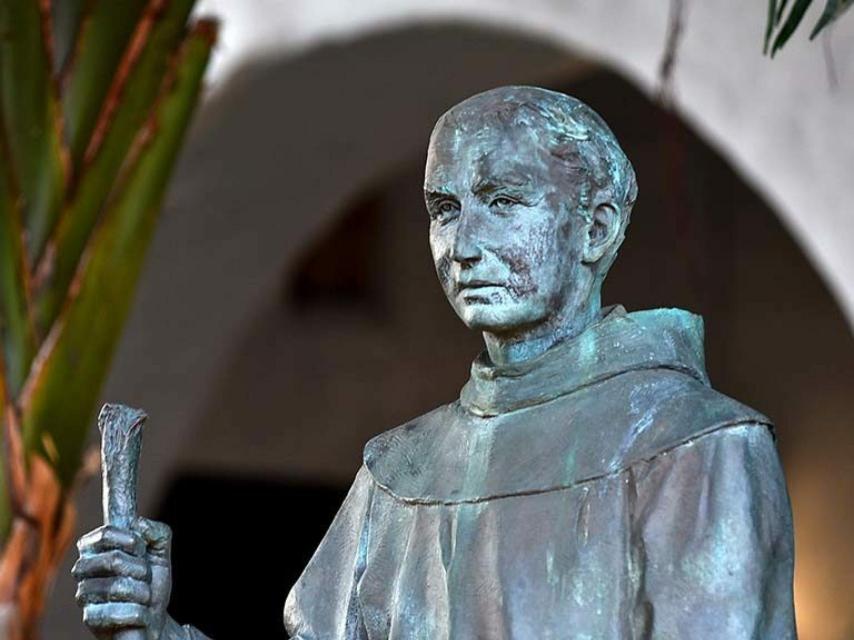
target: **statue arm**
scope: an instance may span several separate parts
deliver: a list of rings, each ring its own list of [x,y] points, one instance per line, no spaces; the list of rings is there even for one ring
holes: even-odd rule
[[[362,466],[348,494],[319,546],[287,598],[284,611],[285,627],[293,640],[363,640],[367,638],[356,593],[357,584],[366,567],[368,519],[373,493],[373,482],[368,471]]]
[[[722,429],[694,440],[638,466],[636,470],[637,500],[635,511],[642,588],[637,627],[647,631],[643,638],[681,637],[702,640],[721,638],[769,640],[793,640],[795,636],[792,589],[793,549],[790,505],[781,467],[770,430],[759,424],[744,424]]]
[[[193,627],[188,625],[183,627],[187,633],[187,640],[210,640],[209,638]]]

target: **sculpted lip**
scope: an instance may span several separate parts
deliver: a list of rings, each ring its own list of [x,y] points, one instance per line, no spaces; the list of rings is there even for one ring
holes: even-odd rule
[[[474,280],[461,281],[456,283],[456,293],[458,294],[467,291],[488,288],[502,288],[505,286],[500,283],[489,281],[472,279]]]

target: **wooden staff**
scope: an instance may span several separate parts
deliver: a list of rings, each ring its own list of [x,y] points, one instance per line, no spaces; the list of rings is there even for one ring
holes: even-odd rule
[[[147,416],[143,411],[116,404],[105,404],[98,416],[98,425],[102,436],[101,447],[102,475],[102,499],[105,524],[129,530],[137,518],[137,473],[142,440],[143,426]],[[115,634],[114,640],[146,640],[146,633],[144,629],[126,629]]]

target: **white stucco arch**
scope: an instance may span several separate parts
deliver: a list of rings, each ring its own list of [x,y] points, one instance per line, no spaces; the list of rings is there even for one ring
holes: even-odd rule
[[[808,15],[804,26],[774,61],[761,54],[766,7],[763,2],[685,0],[686,20],[675,72],[676,108],[773,206],[825,279],[849,318],[854,323],[854,182],[848,177],[854,164],[854,68],[844,62],[837,68],[838,86],[830,85],[823,43],[806,41],[807,28],[817,18],[818,5]],[[669,2],[662,0],[487,0],[254,0],[203,0],[199,11],[221,15],[224,21],[223,41],[211,74],[215,84],[224,81],[249,58],[300,51],[330,40],[350,39],[371,31],[426,21],[462,20],[520,31],[547,39],[610,66],[649,92],[654,92],[668,24]],[[854,60],[854,18],[846,16],[827,34],[836,60]]]

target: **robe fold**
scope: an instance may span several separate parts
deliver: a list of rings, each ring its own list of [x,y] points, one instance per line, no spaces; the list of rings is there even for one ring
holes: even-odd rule
[[[285,627],[296,640],[682,640],[792,640],[795,636],[792,590],[793,544],[789,501],[768,418],[710,388],[704,367],[702,319],[681,310],[665,309],[628,313],[616,306],[585,332],[526,363],[502,367],[491,365],[485,355],[476,360],[460,399],[373,439],[365,448],[364,463],[332,525],[286,601]]]

